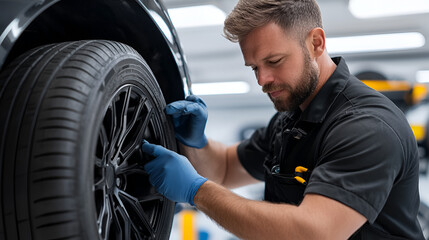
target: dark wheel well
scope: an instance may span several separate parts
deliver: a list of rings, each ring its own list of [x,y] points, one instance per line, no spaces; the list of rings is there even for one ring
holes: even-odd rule
[[[136,49],[146,60],[157,79],[165,97],[167,103],[184,98],[183,83],[180,72],[184,70],[179,68],[170,48],[178,48],[174,44],[168,42],[145,9],[136,0],[63,0],[54,4],[38,16],[24,31],[12,48],[5,62],[6,65],[18,56],[24,52],[35,47],[47,44],[60,42],[91,39],[100,39],[111,40],[124,43]],[[151,0],[146,2],[151,5]]]

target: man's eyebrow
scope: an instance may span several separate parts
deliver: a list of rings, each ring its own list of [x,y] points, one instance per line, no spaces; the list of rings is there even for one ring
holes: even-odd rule
[[[263,61],[265,61],[274,57],[284,56],[287,54],[280,53],[277,53],[273,54],[269,54],[267,57],[263,58]]]
[[[281,53],[272,53],[274,54],[270,54],[266,56],[266,57],[261,60],[266,61],[267,61],[267,60],[272,58],[275,57],[286,56],[289,54]],[[248,66],[252,66],[254,64],[250,64],[246,62],[245,61],[244,65],[250,67]]]

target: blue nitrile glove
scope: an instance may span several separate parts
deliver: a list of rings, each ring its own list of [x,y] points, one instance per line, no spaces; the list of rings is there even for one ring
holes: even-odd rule
[[[144,140],[142,147],[143,152],[156,157],[152,161],[148,162],[144,167],[149,176],[150,183],[157,189],[157,191],[169,199],[176,202],[186,202],[192,205],[194,205],[193,199],[197,191],[202,184],[207,181],[207,179],[199,175],[193,167],[186,157],[182,156],[159,145],[151,144]]]
[[[204,133],[205,126],[207,121],[208,114],[206,105],[203,100],[198,97],[194,95],[190,95],[184,100],[177,101],[169,104],[165,110],[166,114],[171,115],[173,120],[173,124],[175,129],[176,137],[179,141],[188,146],[196,148],[202,148],[207,145],[207,139]]]

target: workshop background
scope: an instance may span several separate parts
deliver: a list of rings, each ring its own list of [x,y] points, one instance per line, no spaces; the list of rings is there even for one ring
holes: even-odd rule
[[[422,204],[426,211],[421,217],[426,236],[428,236],[428,228],[429,182],[427,174],[427,148],[428,144],[426,131],[429,120],[429,104],[426,87],[429,80],[429,35],[429,0],[318,0],[322,13],[327,39],[327,49],[331,56],[340,55],[345,57],[352,73],[362,76],[373,87],[391,97],[406,113],[420,146],[421,154],[421,175],[420,184]],[[275,112],[271,102],[258,85],[251,69],[245,66],[238,44],[230,42],[223,37],[223,20],[236,4],[237,0],[165,0],[164,2],[177,31],[186,56],[191,76],[193,93],[202,97],[208,106],[209,116],[206,131],[208,137],[230,145],[250,135],[255,128],[265,125]],[[176,214],[170,239],[175,240],[185,239],[231,240],[237,238],[220,228],[203,214],[185,205],[178,205],[184,209]],[[239,194],[252,199],[263,199],[263,183],[235,190]]]

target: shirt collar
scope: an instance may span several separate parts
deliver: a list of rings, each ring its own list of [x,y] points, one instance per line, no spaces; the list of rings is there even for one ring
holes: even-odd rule
[[[304,121],[316,123],[320,123],[324,120],[326,115],[336,98],[341,93],[349,79],[350,73],[345,61],[342,57],[331,58],[337,66],[336,70],[333,73],[330,77],[322,87],[308,106],[302,113],[300,118]]]

